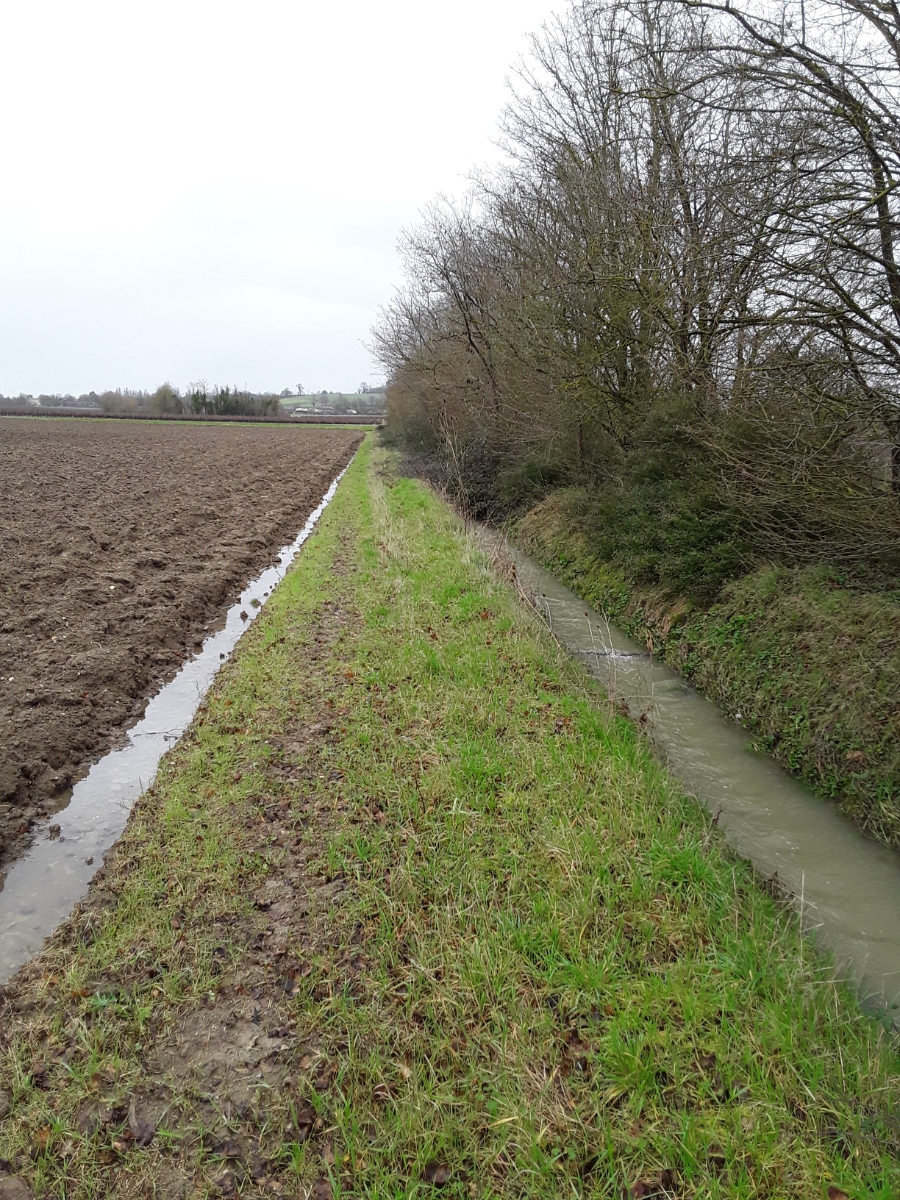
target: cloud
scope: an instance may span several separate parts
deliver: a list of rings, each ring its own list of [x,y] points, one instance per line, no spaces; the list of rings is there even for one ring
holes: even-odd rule
[[[281,387],[306,375],[319,386],[352,387],[373,371],[362,344],[377,310],[399,280],[397,234],[437,191],[460,192],[471,167],[497,154],[492,142],[508,69],[525,45],[525,34],[550,13],[549,0],[459,0],[452,6],[397,0],[321,5],[296,0],[139,2],[37,0],[29,5],[7,5],[0,19],[0,101],[6,115],[0,134],[4,181],[0,203],[0,310],[6,319],[0,363],[0,392],[76,391],[111,386],[154,386],[163,378],[249,381],[252,387]]]

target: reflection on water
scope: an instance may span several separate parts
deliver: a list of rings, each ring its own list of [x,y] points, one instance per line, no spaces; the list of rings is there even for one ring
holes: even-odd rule
[[[839,966],[862,984],[865,998],[888,1010],[900,1006],[900,855],[862,835],[832,802],[820,798],[792,778],[770,758],[751,749],[751,735],[686,684],[684,680],[604,620],[570,590],[526,556],[510,548],[520,582],[563,645],[635,715],[645,712],[654,740],[681,782],[717,816],[730,844],[768,878],[774,875],[798,899],[805,928],[833,953]]]
[[[67,806],[56,817],[60,836],[49,837],[49,830],[10,868],[0,887],[0,983],[6,980],[41,946],[84,894],[104,855],[122,833],[132,804],[152,782],[161,757],[186,729],[218,670],[276,585],[283,577],[335,492],[343,471],[336,478],[293,542],[282,548],[277,563],[251,582],[228,611],[222,626],[205,638],[202,648],[149,703],[142,719],[129,731],[127,745],[104,756],[72,790]]]

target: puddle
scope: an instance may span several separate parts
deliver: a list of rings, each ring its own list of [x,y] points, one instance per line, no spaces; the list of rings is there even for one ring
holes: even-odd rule
[[[795,895],[805,930],[833,954],[840,969],[860,985],[863,1001],[894,1013],[900,1003],[900,855],[861,834],[832,802],[821,798],[789,776],[773,759],[752,750],[750,734],[668,668],[602,618],[566,587],[528,557],[509,547],[521,584],[560,641],[610,692],[625,702],[633,716],[645,711],[652,735],[675,775],[717,818],[731,845],[766,877],[774,876]]]
[[[144,716],[128,732],[128,744],[103,756],[73,788],[67,805],[52,817],[52,826],[59,825],[59,835],[51,839],[47,828],[23,856],[11,864],[0,886],[0,983],[4,982],[37,951],[85,893],[106,852],[122,834],[132,804],[152,782],[160,759],[188,726],[216,673],[283,577],[335,492],[344,471],[340,472],[293,541],[281,549],[277,562],[248,584],[217,629],[206,637],[200,650],[148,704]]]

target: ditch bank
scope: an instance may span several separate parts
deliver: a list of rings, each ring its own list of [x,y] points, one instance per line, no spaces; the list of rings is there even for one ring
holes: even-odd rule
[[[844,812],[868,833],[891,846],[900,846],[900,595],[856,590],[824,569],[763,567],[726,587],[717,603],[705,609],[660,591],[641,587],[592,552],[585,495],[575,489],[555,492],[535,506],[509,530],[513,541],[635,640],[646,646],[752,732],[758,746],[821,794],[836,800]]]
[[[254,1196],[520,1196],[894,1196],[900,1188],[896,1043],[831,976],[788,915],[729,852],[696,803],[683,795],[639,736],[498,575],[448,507],[425,487],[393,474],[392,463],[366,442],[299,558],[211,689],[190,729],[167,757],[82,907],[2,994],[0,1016],[0,1194],[11,1197]]]

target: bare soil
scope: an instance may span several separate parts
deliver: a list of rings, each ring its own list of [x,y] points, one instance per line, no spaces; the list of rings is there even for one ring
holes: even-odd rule
[[[173,675],[248,579],[271,562],[277,550],[295,535],[334,477],[362,440],[360,431],[272,426],[204,426],[0,418],[0,865],[23,849],[35,822],[56,809],[75,780],[142,715],[148,698]]]
[[[163,967],[177,961],[192,978],[205,970],[211,946],[215,989],[171,1023],[156,1008],[147,1026],[139,1076],[125,1103],[112,1095],[124,1080],[108,1070],[90,1081],[91,1097],[80,1104],[74,1120],[78,1136],[101,1145],[98,1161],[107,1174],[96,1194],[122,1200],[148,1196],[233,1198],[239,1195],[297,1196],[285,1146],[315,1143],[324,1170],[310,1193],[312,1200],[333,1200],[323,1163],[334,1162],[324,1123],[310,1097],[329,1093],[337,1067],[298,1007],[307,993],[318,1000],[360,990],[366,966],[361,926],[346,927],[343,907],[351,881],[328,870],[324,848],[348,811],[340,779],[327,774],[329,748],[339,740],[348,709],[335,705],[347,681],[329,669],[328,657],[346,632],[349,613],[328,600],[296,639],[303,652],[305,708],[266,740],[270,757],[261,765],[254,740],[247,740],[240,761],[263,786],[262,793],[222,808],[216,819],[229,828],[229,842],[246,864],[252,912],[237,917],[232,896],[217,896],[218,916],[199,916],[188,903],[174,920],[186,922]],[[59,993],[47,985],[47,959],[39,955],[0,991],[0,1053],[19,1044],[35,1055],[49,1089],[55,1087],[66,1051],[76,1055],[77,1020],[66,1020],[65,1048],[47,1043],[47,1028]],[[113,849],[72,916],[53,937],[51,954],[64,954],[91,942],[115,906],[132,869],[134,824],[159,808],[155,785],[134,806],[126,838]],[[75,1003],[84,1006],[97,989],[114,996],[133,996],[159,976],[158,962],[140,953],[82,989]],[[24,1157],[15,1163],[0,1157],[0,1200],[32,1200],[32,1191],[16,1173],[31,1166]],[[9,1107],[9,1098],[0,1090],[0,1121]],[[264,883],[254,868],[261,860],[267,864]],[[345,574],[341,557],[332,564],[336,577]]]

